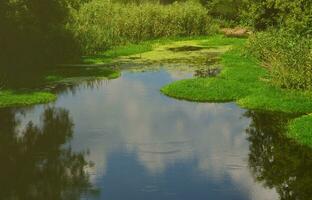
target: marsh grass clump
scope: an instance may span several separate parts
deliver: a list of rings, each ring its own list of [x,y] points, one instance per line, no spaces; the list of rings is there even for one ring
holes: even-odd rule
[[[48,84],[48,88],[53,88],[57,86],[64,85],[74,85],[84,81],[94,80],[101,79],[114,79],[119,77],[120,75],[120,71],[116,69],[112,69],[107,67],[94,67],[96,66],[90,67],[72,67],[66,66],[68,67],[60,67],[48,72],[46,76],[45,77],[45,84]]]
[[[248,42],[247,47],[250,53],[258,59],[268,70],[270,74],[270,82],[281,88],[303,90],[312,90],[312,40],[304,37],[283,31],[272,31],[270,32],[266,32],[258,33],[251,37]]]
[[[56,95],[46,92],[21,91],[16,91],[6,90],[4,91],[0,91],[0,108],[7,107],[27,106],[35,104],[43,103],[47,103],[56,100]]]
[[[128,43],[137,43],[145,40],[149,40],[162,37],[185,36],[190,36],[203,35],[212,32],[212,20],[207,14],[207,10],[199,3],[189,1],[164,5],[157,3],[127,4],[115,3],[108,0],[94,0],[81,7],[80,11],[74,12],[73,23],[72,27],[86,54],[93,54],[97,52],[109,49],[117,45]]]

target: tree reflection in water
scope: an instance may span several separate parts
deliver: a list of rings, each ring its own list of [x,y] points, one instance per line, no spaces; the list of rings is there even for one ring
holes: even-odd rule
[[[251,144],[250,146],[249,163],[251,169],[256,179],[262,182],[267,186],[271,188],[275,188],[279,194],[281,199],[285,200],[292,199],[304,200],[311,199],[312,195],[312,150],[306,147],[297,144],[286,138],[283,133],[288,122],[291,117],[280,114],[274,114],[262,113],[251,111],[249,111],[245,114],[253,120],[250,126],[247,130],[248,138]]]
[[[18,128],[21,123],[17,118],[14,110],[8,109],[0,110],[0,154],[2,162],[0,166],[0,199],[13,200],[23,199],[32,200],[42,199],[65,200],[79,199],[81,195],[92,191],[91,185],[87,174],[84,169],[90,164],[84,159],[85,153],[76,153],[71,150],[70,146],[64,144],[68,142],[72,137],[73,133],[73,122],[67,110],[48,106],[45,110],[40,119],[40,125],[35,125],[30,121],[23,130],[18,131]]]

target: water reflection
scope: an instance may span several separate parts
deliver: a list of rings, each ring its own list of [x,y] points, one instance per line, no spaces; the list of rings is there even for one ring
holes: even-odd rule
[[[153,72],[137,73],[124,72],[119,79],[108,81],[99,81],[92,84],[86,83],[60,92],[58,101],[49,107],[37,106],[20,114],[8,109],[0,116],[1,122],[2,137],[10,135],[13,146],[8,141],[1,145],[1,156],[10,161],[2,167],[0,176],[5,196],[14,198],[13,194],[21,195],[25,190],[28,195],[35,195],[34,191],[42,191],[60,195],[53,199],[107,199],[114,200],[125,199],[148,200],[223,199],[240,200],[251,199],[264,200],[285,199],[307,199],[311,194],[309,190],[311,174],[308,170],[310,166],[311,151],[294,144],[282,137],[280,129],[288,119],[278,115],[271,115],[243,110],[231,103],[219,104],[194,103],[175,100],[160,94],[159,89],[170,81],[192,77],[189,73],[162,70]],[[90,188],[89,182],[95,188],[100,192],[95,195],[83,192]],[[24,187],[18,187],[11,177],[21,179]],[[22,174],[21,166],[25,166],[26,175]],[[91,152],[88,155],[81,153],[87,149]],[[91,161],[95,164],[89,167],[86,161]],[[42,177],[42,174],[51,174]],[[15,151],[9,151],[14,147]]]
[[[77,199],[90,188],[89,178],[84,169],[88,164],[84,157],[85,153],[74,153],[69,146],[63,146],[72,138],[73,132],[73,122],[67,110],[53,107],[47,107],[42,114],[40,118],[40,124],[35,125],[31,120],[21,129],[21,121],[17,116],[24,113],[8,109],[0,110],[0,157],[2,161],[0,168],[0,199],[25,199],[30,200],[43,199],[60,200]]]
[[[249,163],[254,175],[257,180],[262,182],[267,186],[271,188],[275,188],[279,194],[281,199],[294,199],[307,200],[312,198],[312,171],[310,170],[312,167],[312,153],[311,149],[299,145],[287,139],[283,136],[283,132],[289,118],[279,114],[260,113],[254,112],[248,112],[247,116],[252,118],[253,121],[247,131],[249,140],[251,144],[250,146]]]
[[[130,197],[137,199],[188,199],[196,196],[200,198],[237,199],[276,199],[275,191],[264,188],[253,180],[248,168],[248,144],[246,140],[245,129],[249,123],[249,119],[241,118],[245,111],[238,108],[233,104],[200,104],[174,100],[160,94],[158,90],[161,86],[174,80],[190,77],[188,73],[161,72],[135,73],[124,72],[122,77],[96,88],[86,88],[82,85],[75,94],[69,93],[62,95],[57,103],[69,109],[75,120],[75,138],[72,142],[73,149],[90,149],[89,157],[95,164],[94,168],[90,169],[91,181],[101,189],[101,199],[124,199]],[[124,192],[116,192],[120,190]]]

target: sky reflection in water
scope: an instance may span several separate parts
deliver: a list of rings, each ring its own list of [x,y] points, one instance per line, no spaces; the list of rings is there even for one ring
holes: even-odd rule
[[[251,124],[251,119],[243,116],[246,112],[232,103],[220,104],[196,103],[175,100],[164,96],[158,91],[163,86],[171,81],[191,77],[188,73],[161,70],[157,72],[133,73],[125,71],[119,79],[108,81],[101,81],[91,87],[82,84],[73,91],[64,91],[59,97],[57,102],[49,106],[66,109],[73,124],[73,137],[64,145],[72,148],[74,152],[84,152],[88,149],[89,155],[84,156],[85,160],[92,161],[95,165],[83,167],[89,176],[89,181],[97,191],[92,194],[81,192],[83,199],[107,199],[111,200],[130,199],[140,200],[167,199],[173,200],[196,199],[249,199],[266,200],[279,199],[276,190],[267,188],[260,182],[256,182],[251,173],[249,166],[249,143],[247,139],[246,129]],[[19,114],[20,122],[16,130],[24,130],[29,121],[40,127],[42,123],[42,114],[48,106],[37,106]]]

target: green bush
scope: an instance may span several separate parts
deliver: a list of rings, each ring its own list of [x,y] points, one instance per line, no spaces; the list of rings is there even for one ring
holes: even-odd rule
[[[312,20],[312,0],[246,0],[247,4],[247,8],[243,10],[243,16],[245,20],[257,30],[266,30],[269,28],[282,28],[304,35],[311,34]]]
[[[218,19],[220,22],[230,24],[228,25],[234,26],[238,24],[240,22],[242,9],[246,9],[246,1],[242,0],[200,0],[200,2],[208,8],[209,14],[210,15],[216,19]]]
[[[311,39],[307,38],[284,31],[272,31],[268,32],[260,32],[250,37],[247,47],[250,52],[257,58],[264,63],[265,66],[269,69],[272,83],[280,87],[291,89],[295,89],[312,90],[312,43]]]
[[[193,2],[175,3],[168,5],[163,5],[156,3],[130,4],[125,5],[118,3],[113,3],[108,0],[95,0],[84,5],[78,12],[74,13],[74,22],[72,27],[81,43],[86,53],[91,54],[102,50],[106,50],[114,46],[128,42],[139,42],[145,40],[162,37],[177,36],[190,36],[206,34],[210,32],[211,25],[211,21],[207,14],[207,10],[198,3]]]

